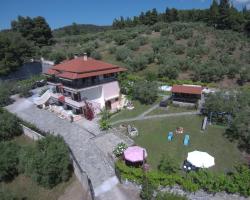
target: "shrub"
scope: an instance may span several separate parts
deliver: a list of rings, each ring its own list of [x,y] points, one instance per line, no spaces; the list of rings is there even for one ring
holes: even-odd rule
[[[131,52],[128,48],[124,47],[120,47],[122,48],[118,48],[115,55],[116,55],[116,59],[119,61],[124,61],[131,56]]]
[[[129,36],[127,34],[123,33],[116,33],[113,37],[114,41],[118,44],[116,45],[122,45],[126,43],[129,39]]]
[[[139,71],[145,69],[148,63],[148,59],[144,56],[142,55],[138,55],[134,57],[129,63],[129,65],[133,72],[134,71]]]
[[[69,150],[62,137],[49,135],[43,139],[39,140],[34,148],[28,148],[23,151],[20,157],[20,162],[22,163],[22,167],[27,175],[31,176],[31,178],[39,184],[47,188],[51,188],[63,181],[67,181],[69,179],[71,172],[70,166],[71,166],[69,154]]]
[[[100,60],[102,59],[102,54],[101,56],[100,52],[96,51],[92,51],[94,52],[91,52],[90,56],[95,59]]]
[[[0,158],[0,181],[5,181],[10,180],[15,176],[18,174],[18,158],[19,146],[11,142],[0,142],[0,153],[1,151]]]
[[[22,134],[22,127],[20,126],[18,118],[12,114],[2,109],[0,109],[0,141],[10,140],[10,139],[14,138],[14,137]]]
[[[166,157],[162,157],[158,166],[158,170],[164,173],[169,174],[173,174],[178,172],[178,165],[177,165],[175,160],[172,158],[168,156]]]
[[[147,177],[148,176],[143,176],[142,187],[140,194],[141,199],[144,200],[151,200],[153,196],[155,187],[153,185]]]
[[[139,41],[135,40],[131,41],[128,41],[126,44],[126,46],[130,49],[134,51],[139,49],[140,45]]]
[[[0,107],[6,106],[12,103],[14,101],[10,99],[11,91],[11,87],[9,87],[9,83],[1,83],[0,81]]]
[[[183,45],[179,45],[181,44],[173,46],[172,51],[178,55],[184,54],[185,50],[185,46]]]
[[[187,197],[176,194],[169,193],[165,192],[159,192],[156,197],[155,200],[188,200]]]
[[[140,36],[136,38],[136,42],[137,40],[141,46],[147,44],[148,42],[148,38],[145,36]]]
[[[111,126],[109,122],[107,122],[109,121],[105,119],[101,119],[99,123],[101,130],[109,130],[107,129],[111,128]]]
[[[178,72],[177,68],[173,66],[174,67],[163,65],[161,65],[159,69],[158,75],[160,76],[158,77],[166,77],[170,79],[176,79],[178,76]]]
[[[50,54],[49,59],[54,61],[56,63],[54,64],[59,64],[61,62],[66,59],[66,54],[64,52],[58,51],[54,51]]]
[[[158,93],[158,88],[156,83],[154,82],[143,81],[139,81],[135,83],[134,86],[133,90],[132,95],[133,98],[138,100],[142,103],[148,104],[152,104],[157,99]]]
[[[166,36],[170,34],[171,33],[171,29],[170,28],[166,28],[161,31],[161,36]]]
[[[114,54],[115,53],[117,49],[116,46],[111,46],[112,47],[108,47],[110,48],[108,49],[110,54]]]
[[[124,143],[119,143],[115,148],[113,151],[113,153],[114,153],[116,157],[120,157],[127,148],[127,145]]]
[[[175,38],[178,40],[183,39],[187,39],[192,37],[193,35],[193,31],[190,29],[185,29],[187,30],[180,31],[175,33]]]
[[[25,198],[20,198],[20,196],[18,197],[10,191],[8,190],[3,189],[5,190],[1,191],[0,192],[0,199],[3,200],[23,200],[26,198],[24,197]]]

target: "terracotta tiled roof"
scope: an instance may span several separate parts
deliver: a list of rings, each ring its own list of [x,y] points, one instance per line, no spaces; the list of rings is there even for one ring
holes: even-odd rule
[[[123,68],[118,68],[114,69],[107,70],[92,72],[88,73],[84,73],[80,74],[68,72],[63,72],[57,75],[58,77],[62,78],[71,79],[75,79],[91,77],[101,75],[108,74],[112,73],[125,71],[125,69]]]
[[[63,63],[56,65],[47,71],[46,74],[52,75],[56,75],[57,77],[69,79],[75,79],[84,78],[101,75],[119,72],[126,71],[126,69],[121,67],[90,58],[86,60],[82,59],[84,58],[79,57],[71,60],[64,61]]]
[[[62,71],[72,72],[79,73],[84,73],[109,69],[116,68],[119,66],[114,65],[90,58],[89,58],[86,60],[83,59],[83,57],[79,57],[71,60],[67,60],[59,64],[54,66],[52,69]]]
[[[48,69],[47,73],[46,71],[46,74],[53,75],[59,74],[59,72],[55,70],[51,69]]]
[[[201,95],[202,91],[202,87],[196,86],[180,85],[174,85],[172,88],[172,92],[175,93],[193,94],[197,94]]]

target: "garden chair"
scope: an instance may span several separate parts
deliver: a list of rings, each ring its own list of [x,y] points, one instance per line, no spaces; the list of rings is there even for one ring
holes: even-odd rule
[[[168,135],[168,141],[172,141],[173,137],[173,132],[169,132]]]
[[[190,136],[186,134],[184,138],[183,144],[186,146],[189,145]]]

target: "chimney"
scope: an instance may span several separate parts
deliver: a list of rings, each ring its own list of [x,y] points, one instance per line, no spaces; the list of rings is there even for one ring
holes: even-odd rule
[[[87,61],[88,57],[87,59],[87,53],[84,53],[83,58],[84,61]]]
[[[78,58],[78,55],[76,54],[74,54],[74,59]]]

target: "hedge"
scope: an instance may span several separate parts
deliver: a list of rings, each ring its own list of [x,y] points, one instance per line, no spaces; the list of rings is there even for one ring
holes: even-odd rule
[[[225,191],[229,193],[238,193],[244,196],[250,196],[250,171],[249,166],[241,165],[236,167],[234,172],[227,174],[215,174],[211,172],[205,170],[201,170],[197,172],[188,173],[184,175],[180,173],[170,174],[166,174],[156,170],[152,170],[146,173],[146,175],[150,183],[157,187],[160,186],[173,186],[177,184],[181,186],[185,191],[191,192],[195,192],[201,189],[209,193],[213,193]],[[116,162],[116,169],[121,179],[125,179],[129,180],[138,184],[142,184],[144,174],[142,168],[136,168],[127,166],[123,161],[120,160]]]

